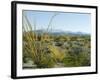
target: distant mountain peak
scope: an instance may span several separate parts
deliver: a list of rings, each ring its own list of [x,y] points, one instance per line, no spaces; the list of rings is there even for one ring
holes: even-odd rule
[[[38,32],[37,33],[47,32],[48,33],[56,35],[89,35],[89,33],[82,32],[78,31],[79,32],[66,31],[56,29],[50,30],[46,31],[48,30],[39,29],[34,31]]]

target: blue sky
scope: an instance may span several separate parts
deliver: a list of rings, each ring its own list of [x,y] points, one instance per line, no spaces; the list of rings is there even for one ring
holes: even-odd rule
[[[58,14],[53,18],[52,23],[50,27],[50,29],[53,28],[51,29],[65,31],[80,32],[91,33],[91,14],[81,13],[73,13],[67,12],[69,13],[65,12],[67,13],[63,12],[53,12],[39,11],[33,11],[27,10],[29,11],[23,11],[23,15],[24,13],[27,17],[32,26],[34,27],[34,20],[36,24],[36,29],[47,29],[47,27],[49,23],[52,16],[56,13]]]

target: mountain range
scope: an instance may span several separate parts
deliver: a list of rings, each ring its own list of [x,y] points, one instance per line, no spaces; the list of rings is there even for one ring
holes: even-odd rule
[[[43,33],[47,33],[55,35],[91,35],[89,33],[81,32],[76,32],[68,31],[56,30],[49,31],[45,30],[35,30],[35,32],[39,34]]]

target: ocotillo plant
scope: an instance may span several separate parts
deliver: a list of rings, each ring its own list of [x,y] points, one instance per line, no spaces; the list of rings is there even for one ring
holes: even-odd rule
[[[50,27],[54,18],[55,17],[59,14],[58,13],[54,13],[54,14],[51,18],[49,22],[47,27],[47,31],[40,34],[39,35],[36,31],[36,23],[34,23],[34,32],[32,28],[33,28],[28,19],[26,15],[24,13],[23,16],[23,56],[26,55],[28,55],[33,61],[37,66],[37,67],[41,68],[42,67],[50,67],[54,66],[54,62],[55,64],[58,59],[60,59],[60,61],[63,57],[63,56],[61,57],[62,54],[58,53],[60,52],[56,50],[58,49],[51,45],[47,45],[49,44],[45,42],[48,41],[50,42],[50,35],[48,34],[49,30]],[[45,38],[49,37],[48,38],[48,39]],[[45,50],[48,49],[48,51]]]

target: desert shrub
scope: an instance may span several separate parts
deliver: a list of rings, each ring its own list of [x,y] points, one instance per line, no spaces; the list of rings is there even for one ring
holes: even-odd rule
[[[62,46],[63,44],[63,42],[57,42],[56,41],[55,46]]]
[[[53,60],[54,58],[56,62],[61,62],[63,59],[65,55],[63,51],[64,50],[62,50],[58,47],[51,45],[48,46],[48,47],[51,53]]]
[[[90,66],[90,52],[89,52],[85,49],[83,48],[85,47],[82,47],[74,45],[74,46],[71,47],[71,48],[67,50],[65,58],[63,60],[64,65],[67,67],[74,67],[77,66],[75,67],[82,66]]]
[[[67,55],[63,60],[64,66],[67,67],[75,67],[75,58],[73,56]]]
[[[39,68],[52,68],[54,66],[55,62],[51,56],[49,55],[51,54],[44,54],[41,56],[40,63],[36,66]]]

